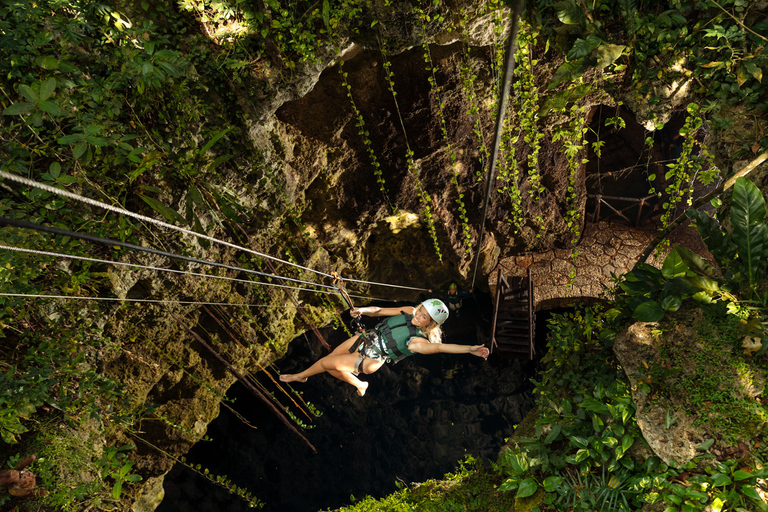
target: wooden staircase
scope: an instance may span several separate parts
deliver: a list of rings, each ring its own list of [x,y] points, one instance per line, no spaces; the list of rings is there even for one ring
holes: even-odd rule
[[[491,353],[495,351],[504,356],[517,359],[533,360],[535,353],[534,345],[535,327],[535,316],[533,304],[533,283],[530,268],[525,277],[505,277],[499,268],[492,326]]]

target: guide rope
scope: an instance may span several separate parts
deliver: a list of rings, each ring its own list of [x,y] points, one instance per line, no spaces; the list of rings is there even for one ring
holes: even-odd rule
[[[61,196],[127,216],[186,234],[194,236],[239,250],[244,251],[257,256],[269,259],[330,278],[331,276],[323,272],[306,267],[235,244],[228,242],[156,219],[139,214],[95,200],[64,190],[44,184],[35,181],[21,176],[4,171],[0,171],[0,177],[7,179]]]
[[[104,244],[118,246],[150,253],[167,257],[195,263],[209,265],[236,271],[249,273],[269,278],[282,279],[298,283],[330,289],[336,289],[332,286],[286,277],[282,277],[253,270],[181,255],[111,239],[80,233],[70,231],[19,220],[0,217],[0,226],[5,225],[46,232],[90,241]]]
[[[206,305],[229,306],[240,306],[253,307],[272,308],[285,307],[281,305],[254,304],[246,303],[232,303],[210,302],[187,301],[152,299],[135,299],[127,298],[105,297],[72,296],[62,295],[29,294],[11,293],[6,293],[0,292],[0,296],[27,298],[67,299],[74,300],[109,301],[132,302],[166,303],[190,305]]]
[[[0,244],[0,250],[7,250],[24,253],[86,261],[121,266],[134,267],[142,269],[174,273],[200,277],[232,281],[267,286],[319,293],[332,294],[335,292],[328,290],[319,290],[308,288],[277,284],[229,277],[198,273],[189,271],[150,266],[132,263],[109,260],[53,252],[15,247]],[[382,300],[371,297],[353,295],[357,298],[373,300]]]
[[[0,177],[54,194],[71,199],[116,213],[121,214],[166,228],[214,242],[261,257],[314,273],[327,278],[333,279],[333,275],[294,263],[206,235],[156,219],[136,213],[92,199],[21,176],[0,170]],[[421,291],[428,291],[428,289],[368,281],[348,279],[346,281],[364,284]],[[328,288],[333,288],[332,286],[310,283],[313,285]]]

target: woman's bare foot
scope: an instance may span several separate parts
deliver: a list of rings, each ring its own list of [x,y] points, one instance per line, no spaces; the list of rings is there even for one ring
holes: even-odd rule
[[[279,380],[283,382],[306,382],[307,378],[306,377],[302,379],[297,376],[297,374],[282,374],[279,376]]]
[[[364,396],[366,392],[369,385],[369,383],[367,382],[361,381],[361,385],[357,387],[357,392],[360,397]]]

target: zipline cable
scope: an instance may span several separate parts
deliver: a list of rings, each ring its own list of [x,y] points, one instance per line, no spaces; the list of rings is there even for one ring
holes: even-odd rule
[[[335,290],[333,286],[310,282],[286,277],[282,277],[253,270],[233,266],[221,263],[208,261],[141,246],[129,243],[61,229],[37,224],[25,221],[0,217],[0,226],[5,225],[46,232],[90,241],[103,244],[112,245],[142,251],[175,259],[201,264],[209,265],[222,268],[249,273],[265,277],[285,280],[318,287]]]
[[[420,291],[430,291],[430,289],[414,287],[382,283],[368,281],[358,280],[348,278],[344,278],[344,281],[365,284],[375,285],[387,287],[406,289]]]
[[[511,18],[511,24],[505,63],[505,71],[497,113],[494,140],[489,167],[486,192],[481,219],[480,233],[478,237],[476,257],[474,268],[471,288],[474,289],[481,251],[488,205],[493,185],[493,181],[503,130],[503,123],[506,113],[509,97],[509,91],[515,64],[514,60],[515,46],[518,29],[518,19],[522,11],[523,0],[513,0]]]
[[[255,307],[270,308],[285,307],[281,305],[275,305],[240,303],[230,303],[208,302],[189,301],[150,299],[139,299],[108,297],[88,297],[80,296],[58,295],[31,294],[9,293],[0,292],[0,296],[27,298],[38,298],[59,299],[103,301],[138,302],[161,303],[166,303],[190,305],[207,305],[230,306],[238,306]]]
[[[267,286],[328,294],[333,294],[336,292],[325,290],[320,290],[256,281],[235,278],[224,276],[218,276],[181,270],[163,268],[131,263],[72,255],[68,254],[14,247],[0,244],[0,250],[6,250],[24,253],[86,261],[107,264],[139,268],[143,269],[181,274],[193,276],[232,281]],[[353,297],[372,300],[384,300],[372,297],[352,295]]]
[[[162,221],[88,198],[79,195],[68,191],[37,182],[33,180],[14,174],[4,171],[0,171],[0,177],[49,192],[54,194],[81,202],[150,223],[220,244],[258,256],[276,261],[330,278],[330,275],[320,271],[312,269],[262,253],[203,234]]]
[[[275,261],[333,279],[330,274],[303,266],[238,245],[231,243],[181,227],[170,224],[165,222],[104,203],[64,190],[34,181],[24,177],[4,171],[0,171],[0,177],[71,199],[147,222],[230,247],[239,250],[245,251],[254,255]],[[428,291],[428,289],[374,282],[346,279],[351,282],[421,291]],[[318,285],[330,288],[330,286]]]

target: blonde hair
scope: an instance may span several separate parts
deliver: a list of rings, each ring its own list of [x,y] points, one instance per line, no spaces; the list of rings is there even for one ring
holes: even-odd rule
[[[431,343],[442,343],[442,331],[440,326],[433,320],[428,326],[423,329],[423,331],[427,336],[428,341]]]

